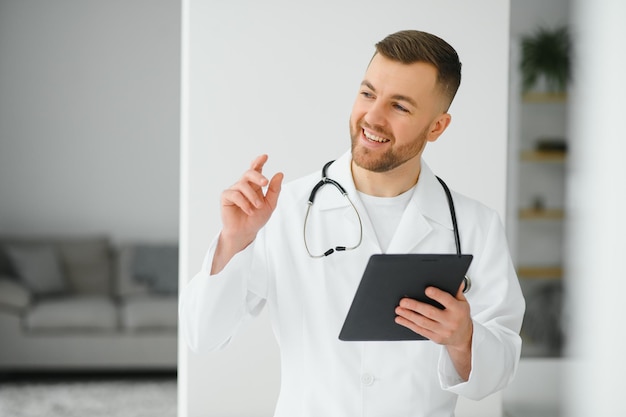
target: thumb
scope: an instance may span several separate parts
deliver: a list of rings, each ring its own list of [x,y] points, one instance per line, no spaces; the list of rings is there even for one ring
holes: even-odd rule
[[[270,207],[274,210],[277,204],[277,202],[281,189],[284,176],[282,173],[276,173],[271,179],[269,183],[265,198]]]
[[[465,280],[463,280],[460,285],[455,298],[460,301],[465,301],[466,299],[463,291],[465,287]]]

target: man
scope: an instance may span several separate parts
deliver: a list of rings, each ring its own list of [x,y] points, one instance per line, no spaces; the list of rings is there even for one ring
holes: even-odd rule
[[[321,178],[319,172],[282,186],[281,172],[268,179],[262,173],[267,156],[259,156],[238,182],[221,195],[223,229],[210,248],[201,271],[182,292],[180,312],[183,334],[193,350],[217,349],[227,344],[241,323],[267,305],[281,352],[281,389],[275,416],[453,416],[457,395],[478,399],[503,388],[515,373],[522,344],[518,335],[525,307],[498,214],[475,201],[453,192],[463,249],[474,256],[468,274],[472,279],[472,290],[464,295],[461,287],[455,296],[430,286],[426,295],[446,307],[442,310],[406,297],[396,307],[396,323],[430,339],[426,341],[376,342],[343,342],[337,338],[370,255],[377,253],[454,253],[453,227],[444,190],[421,157],[426,143],[436,141],[450,123],[449,107],[460,84],[460,62],[453,48],[437,36],[417,31],[401,31],[381,40],[363,78],[350,118],[351,150],[329,166],[326,175],[344,187],[349,198],[322,187],[307,212],[309,194]],[[335,245],[345,245],[348,249],[317,257]]]

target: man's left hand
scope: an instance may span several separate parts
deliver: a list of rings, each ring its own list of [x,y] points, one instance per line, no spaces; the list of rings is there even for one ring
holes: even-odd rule
[[[473,330],[473,324],[470,314],[470,307],[462,291],[463,285],[462,283],[455,297],[448,293],[435,287],[428,287],[425,291],[427,296],[444,306],[443,310],[429,304],[408,298],[403,298],[396,309],[396,322],[429,339],[438,344],[445,345],[458,373],[464,380],[468,380],[471,367],[471,345]]]

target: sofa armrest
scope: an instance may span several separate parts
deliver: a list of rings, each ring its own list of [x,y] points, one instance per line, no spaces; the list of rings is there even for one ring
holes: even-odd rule
[[[22,284],[14,280],[13,278],[5,276],[0,276],[0,309],[20,313],[25,310],[30,306],[32,300],[32,296],[29,290]]]

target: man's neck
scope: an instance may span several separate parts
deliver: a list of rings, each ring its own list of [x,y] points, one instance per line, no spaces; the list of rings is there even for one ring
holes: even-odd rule
[[[390,171],[380,173],[367,170],[356,165],[353,160],[351,164],[353,179],[357,190],[368,195],[379,197],[395,197],[407,191],[417,183],[421,169],[421,161],[419,156],[414,160],[410,160]]]

